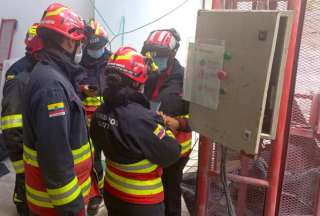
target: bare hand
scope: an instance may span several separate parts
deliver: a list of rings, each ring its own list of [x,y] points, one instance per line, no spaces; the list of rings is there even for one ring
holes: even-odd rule
[[[174,118],[170,117],[171,116],[166,116],[165,120],[165,124],[173,131],[177,131],[175,130],[179,129],[180,126],[179,121]]]
[[[89,88],[89,85],[84,85],[82,88],[84,94],[88,97],[96,97],[98,95],[98,91],[95,89],[93,89]]]
[[[166,116],[163,112],[157,111],[156,113],[160,116],[161,116],[164,122],[166,121]]]

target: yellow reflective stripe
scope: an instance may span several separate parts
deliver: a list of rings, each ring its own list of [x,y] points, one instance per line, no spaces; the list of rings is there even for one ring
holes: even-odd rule
[[[95,35],[99,36],[100,31],[100,27],[98,23],[96,27]]]
[[[190,115],[188,114],[186,115],[180,115],[175,117],[178,118],[184,118],[189,119],[190,117]]]
[[[81,189],[78,184],[78,180],[76,176],[73,180],[66,185],[60,188],[56,189],[47,189],[48,193],[53,204],[53,205],[58,206],[64,205],[69,203],[75,200],[81,193]]]
[[[131,58],[131,56],[135,54],[135,52],[131,51],[129,52],[125,55],[120,55],[122,56],[118,55],[117,56],[113,55],[112,54],[111,59],[115,59],[116,56],[116,60],[127,60]]]
[[[78,179],[75,177],[74,179],[69,182],[69,183],[62,187],[55,189],[49,189],[47,190],[50,196],[52,195],[56,195],[63,194],[67,192],[71,189],[76,185],[78,185]]]
[[[23,158],[24,162],[30,165],[37,167],[39,167],[39,165],[37,159],[37,152],[33,150],[25,145],[23,145]]]
[[[63,12],[63,11],[67,9],[66,7],[62,7],[55,10],[56,11],[47,12],[45,15],[45,17],[51,16],[58,15]]]
[[[54,208],[53,204],[55,204],[55,203],[51,198],[47,192],[44,192],[36,190],[27,185],[26,186],[26,190],[27,200],[35,205],[42,207],[50,208]],[[89,177],[86,181],[81,184],[80,187],[82,194],[83,197],[89,195],[91,187],[91,178]]]
[[[89,177],[86,181],[81,184],[80,186],[82,193],[83,197],[85,197],[89,195],[91,187],[91,177]]]
[[[37,206],[48,208],[53,208],[53,204],[52,204],[48,193],[36,190],[27,185],[26,186],[26,192],[27,200],[31,203]]]
[[[34,198],[34,196],[29,194],[27,191],[26,195],[27,201],[37,206],[43,207],[46,208],[54,208],[52,204],[48,202],[42,201],[37,200],[39,199]]]
[[[13,197],[14,202],[22,202],[20,203],[25,202],[17,197],[18,196],[17,193],[14,193],[14,199]]]
[[[32,35],[32,36],[36,36],[37,34],[37,27],[34,25],[33,25],[28,29],[28,33]]]
[[[25,173],[24,172],[24,164],[23,160],[20,160],[16,161],[12,161],[13,166],[17,174]]]
[[[21,127],[23,126],[22,119],[22,114],[15,114],[13,115],[8,115],[1,118],[1,126],[2,130],[4,130],[8,129]]]
[[[99,189],[102,189],[104,186],[104,181],[103,177],[100,181],[99,179],[98,185]]]
[[[87,143],[80,148],[72,151],[74,162],[75,165],[80,163],[86,160],[91,157],[92,152],[90,152],[90,145],[91,144]],[[23,145],[24,152],[23,154],[23,158],[25,162],[33,166],[38,167],[39,167],[37,157],[37,152],[34,150],[33,150],[25,145]],[[93,147],[92,146],[92,151],[94,151]]]
[[[148,160],[143,160],[135,163],[129,164],[121,164],[108,160],[107,159],[107,164],[109,164],[113,167],[125,172],[136,173],[148,173],[153,171],[157,169],[159,167]]]
[[[23,145],[23,150],[29,154],[30,155],[34,157],[37,157],[37,152],[34,150],[25,145]]]
[[[192,140],[190,140],[192,139],[188,140],[182,143],[180,143],[181,149],[181,153],[182,155],[186,153],[192,149]]]
[[[168,135],[170,137],[175,138],[175,137],[171,130],[166,130],[166,135]]]
[[[78,164],[86,160],[91,157],[90,146],[90,144],[88,143],[84,145],[80,148],[75,150],[72,150],[73,157],[74,161],[74,164]]]
[[[180,145],[184,147],[189,146],[191,146],[192,142],[192,139],[190,139],[184,142],[180,143]]]
[[[103,98],[101,97],[88,97],[83,100],[83,105],[88,106],[100,106],[102,104],[103,100]]]
[[[154,129],[154,134],[158,135],[163,129],[164,129],[162,125],[158,124],[157,125],[157,126],[155,130]]]
[[[7,75],[6,77],[6,81],[7,81],[11,80],[15,78],[15,75]]]
[[[139,186],[151,186],[156,185],[162,182],[161,179],[162,178],[158,178],[150,180],[138,180],[126,178],[118,175],[114,173],[107,168],[105,169],[109,171],[105,173],[107,173],[119,180],[123,182],[126,182],[132,185]]]
[[[28,156],[31,156],[24,153],[23,156],[23,158],[24,162],[35,167],[39,167],[39,166],[38,162],[30,157]]]
[[[112,172],[107,168],[106,170],[106,174],[105,178],[108,183],[109,184],[113,187],[123,192],[134,195],[150,195],[157,194],[163,191],[163,187],[162,183],[161,178],[157,178],[153,180],[140,180],[142,181],[129,179],[119,176]]]

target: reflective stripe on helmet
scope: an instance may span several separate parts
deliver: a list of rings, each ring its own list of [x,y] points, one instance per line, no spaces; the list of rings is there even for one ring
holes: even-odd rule
[[[61,8],[57,8],[56,10],[48,12],[45,14],[45,17],[53,16],[58,15],[65,11],[67,8],[65,7],[59,7]]]

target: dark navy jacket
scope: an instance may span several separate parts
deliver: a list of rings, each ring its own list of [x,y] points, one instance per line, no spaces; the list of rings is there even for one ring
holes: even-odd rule
[[[176,140],[170,136],[159,137],[153,133],[159,124],[164,125],[163,120],[155,113],[149,109],[149,104],[143,95],[128,88],[124,88],[117,93],[107,90],[104,95],[105,103],[99,108],[95,114],[90,128],[93,141],[100,146],[107,158],[117,163],[128,164],[137,162],[141,160],[147,159],[153,163],[165,168],[178,160],[180,152],[180,147]]]
[[[75,89],[77,89],[75,75],[79,73],[80,68],[73,64],[68,62],[69,57],[62,55],[53,51],[47,51],[42,53],[42,59],[34,68],[31,74],[30,80],[25,92],[23,114],[24,115],[23,124],[24,145],[37,152],[38,161],[44,183],[48,189],[53,189],[62,187],[75,178],[74,161],[72,150],[78,149],[88,143],[88,132],[84,109]],[[55,207],[61,215],[76,215],[80,210],[84,209],[84,203],[83,198],[80,194],[71,202],[65,205]],[[83,168],[85,172],[90,172],[92,165]],[[27,179],[28,174],[26,170]]]

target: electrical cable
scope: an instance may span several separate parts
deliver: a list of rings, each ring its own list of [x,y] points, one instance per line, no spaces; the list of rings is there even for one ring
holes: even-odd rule
[[[227,153],[228,149],[225,147],[221,145],[221,158],[220,171],[220,175],[223,186],[223,190],[224,189],[227,206],[228,215],[231,216],[236,216],[235,208],[234,207],[231,196],[229,188],[227,184],[227,176],[226,178],[227,172],[226,167]]]
[[[152,24],[153,24],[158,21],[162,19],[171,14],[180,8],[188,2],[190,0],[185,0],[174,8],[167,12],[161,16],[141,26],[128,31],[125,31],[121,33],[115,35],[109,42],[110,43],[116,38],[121,35],[123,35],[127,34],[132,33],[141,29]]]
[[[114,32],[108,24],[107,22],[104,18],[100,11],[96,8],[95,3],[94,4],[93,0],[89,0],[89,1],[94,9],[97,13],[99,17],[100,17],[104,24],[108,29],[111,34],[114,35],[118,35],[115,33]]]

